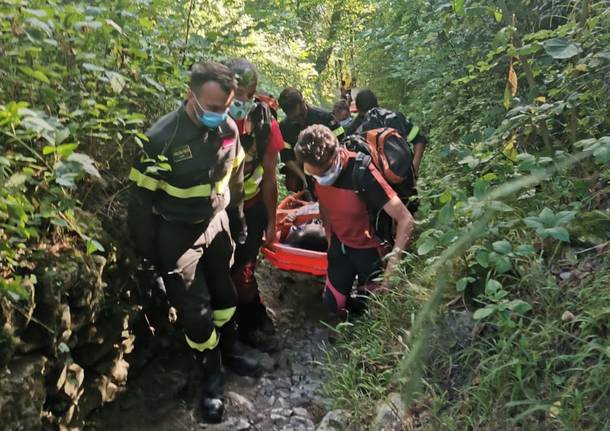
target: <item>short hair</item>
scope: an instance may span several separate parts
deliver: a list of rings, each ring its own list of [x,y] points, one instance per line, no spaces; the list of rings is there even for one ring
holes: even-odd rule
[[[346,99],[342,99],[337,101],[336,101],[333,106],[333,112],[336,111],[349,111],[350,109],[349,104]]]
[[[204,61],[194,64],[191,69],[190,86],[191,90],[195,91],[201,88],[205,83],[210,81],[218,83],[224,92],[228,94],[235,90],[237,86],[237,82],[234,73],[226,66],[219,63],[208,61]]]
[[[247,60],[243,58],[236,58],[228,60],[225,64],[235,75],[236,81],[237,79],[238,86],[242,86],[247,87],[254,83],[258,82],[258,73],[257,69],[254,64]]]
[[[278,100],[280,106],[285,113],[291,112],[299,105],[304,104],[304,99],[302,93],[298,89],[291,87],[286,87],[280,94]]]
[[[366,113],[371,109],[379,106],[377,98],[375,94],[369,89],[364,89],[359,92],[356,97],[355,103],[357,108],[360,113]]]
[[[323,125],[316,124],[305,128],[299,135],[297,144],[295,147],[295,153],[300,160],[314,166],[324,166],[336,155],[339,147],[339,143],[337,138],[333,132],[327,127]]]

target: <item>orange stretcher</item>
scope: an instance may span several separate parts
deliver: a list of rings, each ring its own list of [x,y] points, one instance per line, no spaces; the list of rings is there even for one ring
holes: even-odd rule
[[[304,224],[320,218],[318,203],[303,200],[304,191],[288,196],[278,204],[276,227],[276,240],[268,247],[263,247],[262,252],[270,263],[276,268],[287,271],[292,271],[319,276],[325,276],[327,269],[327,257],[325,252],[321,252],[292,247],[283,243],[290,230],[291,226]]]

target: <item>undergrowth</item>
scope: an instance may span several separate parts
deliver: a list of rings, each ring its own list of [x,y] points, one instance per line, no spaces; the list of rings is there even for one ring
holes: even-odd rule
[[[375,299],[366,317],[342,326],[338,343],[328,351],[326,392],[336,400],[335,406],[352,411],[356,428],[367,429],[379,403],[391,392],[400,392],[408,413],[403,420],[404,429],[545,430],[609,430],[610,320],[609,264],[610,216],[610,126],[608,119],[610,52],[610,4],[606,1],[535,2],[516,0],[510,1],[440,3],[416,1],[392,8],[379,7],[394,26],[368,31],[361,59],[363,67],[390,52],[403,52],[392,62],[377,62],[367,75],[374,89],[382,96],[381,103],[405,110],[417,121],[427,124],[431,141],[418,186],[421,200],[416,237],[395,278],[393,292]],[[392,73],[396,80],[378,79]]]

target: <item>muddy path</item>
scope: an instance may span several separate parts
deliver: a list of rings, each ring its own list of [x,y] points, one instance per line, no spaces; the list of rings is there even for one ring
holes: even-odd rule
[[[186,348],[177,330],[164,337],[152,337],[135,350],[131,358],[135,375],[131,374],[125,391],[113,402],[106,405],[92,415],[84,429],[93,431],[112,430],[146,431],[239,430],[313,430],[328,408],[319,390],[323,379],[320,361],[324,354],[322,347],[327,342],[329,329],[321,322],[333,323],[332,318],[321,303],[322,281],[316,278],[280,272],[263,262],[259,267],[258,278],[266,302],[273,312],[281,349],[272,355],[251,351],[262,363],[264,371],[260,379],[239,377],[227,371],[225,420],[219,425],[207,425],[199,421],[197,408],[199,374],[191,354]]]

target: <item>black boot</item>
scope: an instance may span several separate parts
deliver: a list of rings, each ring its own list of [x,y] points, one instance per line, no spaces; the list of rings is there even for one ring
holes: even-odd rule
[[[251,357],[246,351],[244,346],[239,340],[236,321],[233,318],[219,329],[220,335],[220,346],[222,354],[222,361],[224,365],[236,374],[241,376],[258,377],[261,375],[261,367],[257,360]]]
[[[201,403],[201,413],[203,420],[209,423],[217,423],[221,422],[224,411],[224,378],[221,360],[221,355],[220,348],[217,347],[211,350],[205,350],[201,355],[203,371],[202,396]]]
[[[271,319],[268,315],[265,305],[257,300],[249,304],[238,306],[237,312],[239,321],[239,333],[241,341],[252,347],[267,353],[276,351],[278,347],[277,337],[276,339],[274,325]]]

